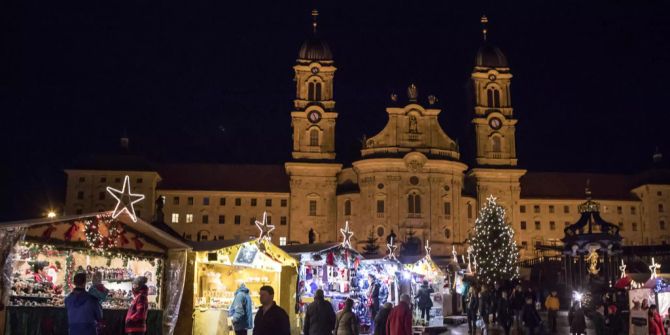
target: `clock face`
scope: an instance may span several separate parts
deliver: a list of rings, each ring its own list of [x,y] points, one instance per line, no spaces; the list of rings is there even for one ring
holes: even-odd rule
[[[489,74],[489,79],[490,81],[494,81],[496,80],[496,76],[492,74],[490,76]]]
[[[308,119],[313,123],[318,123],[321,119],[321,115],[319,112],[315,111],[312,111],[308,113]]]
[[[319,71],[319,69],[317,67],[313,67],[312,69],[311,67],[311,71],[313,74],[317,74]]]
[[[500,129],[502,125],[502,121],[498,118],[494,118],[496,117],[489,119],[489,125],[492,129],[497,130],[499,130]]]

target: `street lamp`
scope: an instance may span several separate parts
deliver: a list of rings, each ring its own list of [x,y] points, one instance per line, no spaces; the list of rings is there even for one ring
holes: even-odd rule
[[[57,215],[55,211],[53,210],[49,210],[47,213],[47,218],[52,219],[56,217]]]

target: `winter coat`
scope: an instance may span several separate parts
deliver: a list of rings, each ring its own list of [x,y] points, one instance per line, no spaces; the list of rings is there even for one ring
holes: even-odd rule
[[[265,312],[263,310],[263,306],[259,307],[254,320],[253,335],[290,335],[290,322],[287,313],[280,307],[273,302],[271,307]]]
[[[235,331],[247,330],[253,328],[253,304],[249,294],[249,289],[242,283],[235,293],[234,299],[229,309],[228,314],[231,319],[231,322]]]
[[[666,335],[665,329],[664,329],[663,325],[663,321],[659,313],[655,312],[652,317],[651,315],[649,318],[649,334],[652,335]]]
[[[387,335],[386,330],[386,325],[392,308],[386,308],[382,307],[376,316],[374,322],[374,334],[372,335]]]
[[[145,284],[132,291],[134,296],[126,315],[125,320],[125,332],[130,333],[134,332],[143,333],[147,331],[147,327],[146,322],[149,308],[147,294],[148,296],[148,288]]]
[[[509,299],[505,299],[501,298],[497,305],[497,319],[500,324],[504,326],[507,325],[511,325],[513,320],[514,313],[512,308]]]
[[[609,314],[606,318],[606,325],[608,330],[607,332],[608,334],[617,335],[621,333],[623,329],[623,321],[621,320],[621,316],[618,312],[614,314]]]
[[[412,312],[410,306],[405,302],[401,301],[398,305],[393,308],[390,313],[388,319],[386,326],[386,335],[412,335]]]
[[[313,302],[307,307],[305,315],[303,330],[303,335],[331,335],[335,326],[336,316],[332,306],[330,303],[321,298],[315,298]]]
[[[63,300],[67,310],[69,334],[74,335],[97,335],[96,323],[102,320],[102,309],[100,304],[97,299],[81,288],[76,288]]]
[[[371,305],[370,308],[376,310],[378,310],[380,305],[379,292],[380,294],[380,284],[379,282],[375,280],[371,285],[368,292],[368,297],[371,301]]]
[[[572,308],[569,312],[568,316],[568,320],[570,325],[570,331],[573,333],[585,333],[586,329],[586,323],[583,309],[581,307],[577,308]]]
[[[542,320],[538,313],[533,304],[525,304],[522,310],[522,320],[526,327],[534,328],[540,325]]]
[[[472,294],[469,299],[467,307],[467,313],[469,318],[474,318],[476,319],[478,311],[479,311],[479,298],[476,294]]]
[[[433,288],[428,285],[422,285],[417,294],[417,304],[420,309],[432,308],[433,304],[432,300],[430,295],[434,292]]]
[[[558,296],[551,296],[551,295],[547,297],[545,301],[545,306],[547,310],[558,311],[560,308],[560,302]]]
[[[102,284],[95,284],[97,285],[92,285],[87,292],[97,299],[100,303],[104,302],[107,298],[109,293],[109,290]]]
[[[595,330],[596,334],[597,335],[604,335],[605,333],[605,319],[603,315],[597,311],[593,311],[589,314],[589,318],[590,318]]]
[[[523,307],[525,303],[524,295],[523,292],[518,291],[514,291],[514,292],[510,298],[512,307],[515,310],[522,310]]]
[[[356,315],[349,309],[345,308],[338,312],[336,318],[335,329],[335,335],[359,335],[359,325],[360,323]]]

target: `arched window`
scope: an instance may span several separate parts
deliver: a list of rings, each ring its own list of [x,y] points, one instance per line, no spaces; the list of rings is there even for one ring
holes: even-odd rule
[[[420,195],[412,193],[413,194],[409,194],[408,199],[408,213],[411,214],[420,214],[421,212],[421,200]]]
[[[346,200],[344,203],[344,215],[346,216],[350,216],[351,214],[351,202],[350,200]]]
[[[315,101],[319,101],[322,100],[322,84],[320,83],[316,83],[315,88]]]
[[[310,146],[318,146],[319,144],[319,132],[317,129],[313,129],[311,130],[310,131]]]
[[[314,82],[310,82],[309,84],[308,82],[308,100],[313,101],[315,100],[315,86],[316,86]]]
[[[500,91],[494,88],[489,88],[487,91],[487,105],[490,107],[500,107]]]
[[[501,138],[498,136],[494,136],[491,138],[492,144],[492,151],[495,152],[501,152]]]

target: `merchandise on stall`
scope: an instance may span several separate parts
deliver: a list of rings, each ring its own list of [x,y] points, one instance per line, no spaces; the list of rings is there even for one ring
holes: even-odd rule
[[[251,310],[255,313],[260,305],[259,294],[261,287],[265,285],[273,286],[274,292],[274,299],[290,316],[294,315],[293,306],[298,263],[295,259],[270,242],[266,237],[246,242],[234,241],[211,241],[194,244],[194,253],[188,257],[194,260],[193,277],[187,279],[187,286],[193,285],[193,306],[185,307],[181,319],[193,318],[193,334],[230,334],[232,324],[228,312],[236,293],[241,284],[245,285],[249,292],[252,303]],[[177,328],[182,329],[181,325]]]
[[[74,274],[87,273],[87,288],[107,293],[99,296],[102,307],[108,334],[123,334],[123,319],[132,299],[132,280],[138,276],[146,276],[148,289],[150,334],[171,333],[175,323],[172,317],[178,310],[183,288],[185,253],[189,246],[176,237],[141,220],[125,215],[114,216],[109,212],[56,219],[11,222],[0,225],[0,231],[4,237],[14,236],[11,242],[3,245],[4,275],[2,279],[3,301],[7,307],[6,311],[5,334],[23,333],[26,327],[34,327],[44,332],[62,327],[67,328],[67,316],[63,303],[65,297],[72,291]],[[169,278],[164,279],[167,266],[170,273]],[[101,281],[92,284],[94,276]],[[163,308],[167,312],[164,318]]]

